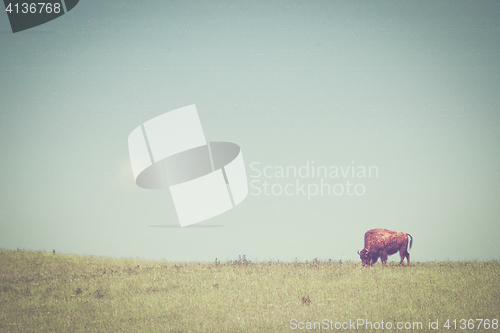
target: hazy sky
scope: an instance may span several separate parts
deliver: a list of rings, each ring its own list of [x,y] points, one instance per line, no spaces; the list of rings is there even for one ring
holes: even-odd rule
[[[379,227],[409,232],[413,237],[412,261],[500,259],[500,29],[500,2],[450,1],[249,1],[245,3],[225,1],[111,1],[83,0],[69,13],[39,27],[12,34],[5,11],[0,17],[0,247],[119,257],[138,257],[176,261],[227,261],[244,254],[251,260],[359,260],[356,250],[362,250],[364,231]],[[191,227],[180,228],[169,190],[145,190],[134,185],[126,140],[133,129],[157,115],[195,103],[208,141],[230,141],[241,146],[250,184],[270,183],[277,190],[289,184],[321,184],[321,178],[258,178],[256,169],[309,165],[344,168],[377,166],[378,177],[324,178],[324,184],[362,184],[364,195],[257,195],[254,186],[245,201],[228,212]]]

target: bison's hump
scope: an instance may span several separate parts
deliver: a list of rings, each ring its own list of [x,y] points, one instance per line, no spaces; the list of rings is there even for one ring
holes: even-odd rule
[[[365,233],[365,248],[369,248],[382,246],[386,246],[390,244],[397,243],[404,243],[408,239],[406,233],[398,231],[394,231],[386,229],[380,228],[370,230]]]

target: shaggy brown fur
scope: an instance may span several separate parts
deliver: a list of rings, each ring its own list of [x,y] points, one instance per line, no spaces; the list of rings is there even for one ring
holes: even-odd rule
[[[411,250],[413,239],[411,235],[403,232],[378,228],[370,230],[365,233],[364,248],[361,252],[358,251],[363,264],[363,266],[371,266],[377,261],[380,256],[382,264],[386,265],[388,255],[391,255],[399,251],[401,259],[400,264],[402,266],[405,256],[407,259],[407,265],[410,266],[410,256],[408,252],[408,235],[410,238],[410,248]]]

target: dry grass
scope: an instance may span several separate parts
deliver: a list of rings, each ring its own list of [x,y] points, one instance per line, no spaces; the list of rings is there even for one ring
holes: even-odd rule
[[[446,319],[498,319],[500,311],[500,262],[478,262],[414,263],[412,267],[382,266],[378,264],[370,268],[363,268],[360,263],[319,262],[303,263],[251,263],[243,259],[227,263],[175,263],[137,259],[122,259],[37,252],[0,250],[0,332],[65,332],[70,331],[93,332],[262,332],[291,331],[291,318],[301,322],[320,322],[324,319],[335,322],[364,319],[374,322],[422,322],[425,331],[429,322],[438,319],[441,329]]]

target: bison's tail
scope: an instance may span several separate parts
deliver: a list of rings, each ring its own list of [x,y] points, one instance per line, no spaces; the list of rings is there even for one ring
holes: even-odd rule
[[[411,250],[412,247],[413,239],[411,235],[410,234],[406,234],[410,237],[410,242],[409,247]]]

